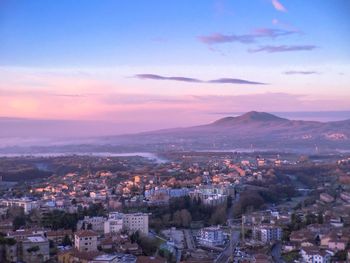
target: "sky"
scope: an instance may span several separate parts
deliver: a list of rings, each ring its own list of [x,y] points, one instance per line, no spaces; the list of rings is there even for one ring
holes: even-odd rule
[[[318,0],[314,1],[296,0],[179,0],[173,1],[151,0],[74,0],[47,1],[43,0],[0,0],[0,120],[40,120],[94,123],[92,127],[99,123],[98,134],[102,134],[105,126],[107,133],[121,133],[193,125],[210,122],[221,117],[251,110],[283,113],[300,112],[321,112],[312,116],[316,119],[326,112],[341,112],[341,118],[345,118],[350,109],[350,5],[349,0]],[[336,119],[338,115],[328,114],[329,119]],[[303,118],[303,114],[296,114],[297,118]],[[311,114],[305,114],[305,118],[310,118]]]

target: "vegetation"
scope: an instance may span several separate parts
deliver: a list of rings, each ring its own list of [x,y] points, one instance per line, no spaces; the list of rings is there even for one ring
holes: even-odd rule
[[[299,259],[300,258],[299,251],[292,251],[284,254],[282,254],[282,258],[283,258],[285,262],[290,263],[294,262],[294,261]]]
[[[159,245],[157,240],[156,238],[152,238],[145,236],[139,234],[139,232],[136,232],[132,234],[130,238],[132,243],[134,243],[136,242],[141,248],[144,254],[148,256],[153,256],[157,250]]]
[[[84,218],[84,216],[105,216],[106,213],[102,204],[98,203],[99,204],[92,204],[87,208],[80,208],[77,213],[69,213],[59,210],[54,210],[49,212],[44,215],[41,222],[44,227],[50,228],[54,230],[61,229],[69,229],[76,230],[76,226],[78,221]]]
[[[203,205],[199,199],[191,199],[189,196],[185,197],[174,198],[170,200],[169,206],[159,207],[155,208],[151,207],[148,208],[148,212],[152,214],[150,221],[150,227],[158,231],[161,229],[174,226],[179,227],[189,227],[192,221],[204,221],[207,225],[216,224],[225,224],[227,219],[226,210],[227,206],[225,203],[221,205],[215,207],[207,206]]]
[[[13,238],[7,238],[3,236],[0,236],[0,245],[5,245],[12,246],[16,244],[18,242]]]
[[[28,254],[29,253],[36,252],[40,250],[40,247],[38,246],[34,246],[27,249]]]

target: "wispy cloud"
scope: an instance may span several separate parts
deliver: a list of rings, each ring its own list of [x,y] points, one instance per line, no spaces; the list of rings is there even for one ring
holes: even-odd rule
[[[289,75],[305,75],[320,74],[319,72],[315,71],[302,71],[290,70],[292,71],[287,71],[283,72],[284,74]]]
[[[234,42],[238,42],[240,43],[247,44],[256,42],[257,39],[262,38],[269,38],[271,39],[279,37],[294,34],[298,32],[291,30],[276,29],[268,28],[258,28],[247,34],[238,35],[236,34],[227,34],[215,33],[210,35],[206,35],[198,36],[198,40],[203,43],[210,45],[215,44]]]
[[[266,85],[266,83],[250,81],[246,80],[230,78],[219,78],[221,79],[211,80],[207,82],[214,83],[231,84],[242,84],[259,85]]]
[[[271,53],[284,52],[301,51],[309,51],[313,50],[317,48],[317,46],[313,45],[281,45],[277,46],[265,45],[267,46],[262,46],[258,48],[247,50],[251,53],[264,52]]]
[[[272,4],[275,9],[281,12],[287,12],[287,9],[277,0],[272,0]]]
[[[210,80],[201,80],[199,79],[180,76],[174,77],[170,77],[153,74],[137,74],[133,77],[135,77],[139,79],[162,80],[180,81],[185,82],[200,83],[204,83],[225,84],[239,84],[260,85],[267,85],[267,83],[258,82],[241,79],[231,78],[222,78]]]
[[[175,81],[190,82],[204,82],[198,79],[185,77],[178,76],[174,77],[167,77],[154,74],[139,74],[135,75],[136,78],[143,79],[161,80],[171,80]]]
[[[284,21],[282,21],[276,18],[275,18],[273,19],[272,20],[272,24],[280,27],[286,30],[289,30],[294,32],[298,32],[300,34],[304,34],[299,30],[301,29],[299,29],[293,25]]]

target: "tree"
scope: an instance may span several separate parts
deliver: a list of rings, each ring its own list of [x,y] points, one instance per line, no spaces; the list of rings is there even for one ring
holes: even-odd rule
[[[62,245],[65,246],[72,246],[72,242],[68,235],[65,235],[64,240],[63,238]]]
[[[227,219],[226,210],[225,206],[221,205],[216,208],[210,219],[210,224],[215,225],[219,225],[217,224],[224,225]]]
[[[192,220],[192,219],[191,215],[187,209],[183,209],[180,211],[181,223],[183,227],[189,227]]]
[[[156,239],[154,239],[144,236],[143,236],[139,238],[139,242],[138,243],[142,249],[143,252],[148,256],[153,256],[154,254],[157,250],[157,244]]]
[[[180,211],[176,211],[173,215],[173,221],[176,226],[181,226],[181,216]]]
[[[140,237],[139,231],[137,231],[131,234],[130,239],[131,243],[135,243],[136,241],[138,244]]]
[[[23,214],[22,216],[16,216],[13,221],[13,225],[15,230],[19,229],[21,227],[26,225],[26,218]]]
[[[14,207],[10,207],[7,211],[7,217],[12,218],[14,218],[18,216],[24,216],[24,209],[23,207],[13,206]]]
[[[40,223],[42,218],[41,214],[39,209],[32,209],[29,214],[29,218],[30,222],[36,223]]]
[[[227,204],[226,202],[227,209],[231,208],[232,206],[232,197],[230,194],[227,198]]]
[[[36,252],[40,250],[40,247],[38,246],[34,246],[27,249],[28,254],[29,253]]]
[[[324,220],[323,218],[323,214],[320,212],[319,211],[317,219],[318,223],[319,224],[323,224]]]

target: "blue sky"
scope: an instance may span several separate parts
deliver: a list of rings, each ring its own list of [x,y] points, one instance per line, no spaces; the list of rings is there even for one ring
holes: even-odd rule
[[[0,1],[0,102],[3,106],[0,110],[0,116],[45,119],[76,119],[91,120],[100,119],[126,123],[131,117],[144,128],[143,123],[154,123],[155,128],[167,127],[206,122],[213,119],[213,112],[240,112],[255,110],[279,112],[302,111],[348,111],[350,103],[350,2],[346,0],[317,0],[313,1],[297,0],[209,0],[194,1],[186,0],[166,1],[162,0],[114,1],[104,0],[46,1],[36,0],[8,1]]]
[[[350,23],[349,19],[350,5],[348,0],[308,1],[303,0],[281,1],[288,11],[283,13],[273,8],[269,0],[235,1],[124,1],[87,0],[77,1],[4,1],[1,6],[0,32],[2,37],[0,45],[1,65],[6,66],[67,67],[83,66],[94,67],[124,65],[156,65],[200,63],[216,63],[223,64],[238,63],[260,65],[266,64],[266,54],[250,54],[244,51],[259,44],[242,45],[235,43],[218,45],[223,52],[227,52],[228,56],[218,56],[207,51],[207,47],[198,41],[197,36],[209,35],[215,32],[226,34],[246,34],[257,28],[281,28],[285,26],[300,32],[296,35],[275,40],[262,40],[259,45],[270,43],[292,45],[301,44],[318,46],[316,51],[297,56],[292,51],[288,54],[269,56],[269,65],[278,65],[282,63],[300,63],[304,64],[327,63],[348,63],[350,56]],[[271,24],[274,19],[282,24]]]

